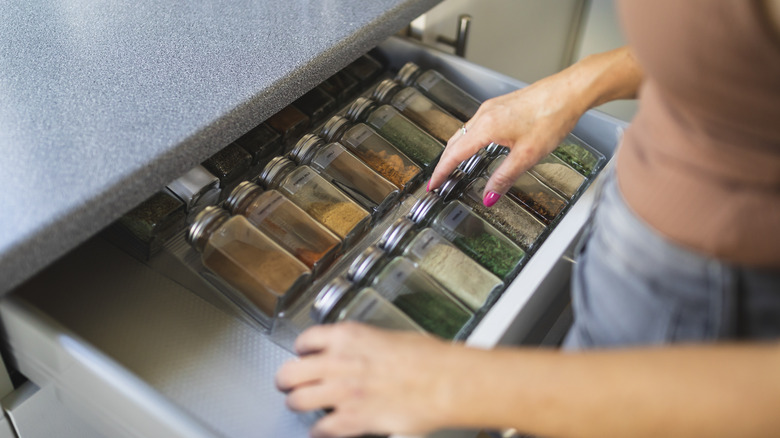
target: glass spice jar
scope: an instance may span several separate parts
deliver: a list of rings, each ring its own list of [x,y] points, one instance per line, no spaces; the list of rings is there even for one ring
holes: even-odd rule
[[[228,197],[224,206],[230,213],[244,216],[255,226],[310,268],[314,275],[318,275],[334,261],[341,247],[341,239],[278,191],[273,189],[264,190],[255,183],[244,181],[238,185]]]
[[[471,311],[451,295],[445,288],[425,272],[417,268],[411,260],[400,256],[388,260],[384,251],[373,245],[370,246],[354,260],[348,271],[348,278],[358,285],[367,285],[374,289],[396,306],[426,331],[446,339],[454,339],[473,315]]]
[[[346,72],[359,81],[359,82],[363,87],[367,87],[369,85],[381,75],[383,71],[383,67],[381,63],[368,54],[365,54],[355,60],[342,70]]]
[[[456,199],[445,204],[442,198],[436,192],[429,192],[418,201],[412,208],[409,216],[411,220],[421,225],[429,226],[499,278],[505,280],[519,269],[525,260],[525,252],[502,233],[475,213],[468,207]]]
[[[349,149],[369,166],[394,184],[404,192],[410,191],[423,176],[422,169],[409,158],[381,136],[368,126],[362,123],[352,125],[346,118],[339,116],[333,116],[322,127],[320,136],[331,142],[338,141]]]
[[[576,194],[579,189],[585,182],[586,178],[570,167],[556,156],[552,154],[545,157],[532,167],[528,172],[547,185],[555,190],[565,198],[571,200]]]
[[[261,123],[236,140],[235,143],[246,151],[252,156],[251,167],[249,175],[254,177],[264,165],[273,157],[280,153],[283,146],[281,136],[269,126],[265,123]]]
[[[377,245],[389,254],[399,254],[409,259],[443,286],[455,297],[473,311],[480,309],[494,293],[498,292],[504,285],[502,281],[481,265],[461,251],[431,228],[415,231],[416,224],[408,218],[401,218],[388,228],[379,241]]]
[[[311,317],[318,323],[332,323],[344,321],[356,321],[391,330],[414,331],[424,333],[425,331],[408,316],[371,287],[357,288],[345,278],[340,276],[335,278],[324,287],[317,296],[311,308]]]
[[[336,101],[327,93],[318,86],[317,86],[293,102],[292,105],[301,111],[309,117],[312,123],[316,123],[324,118],[336,109]]]
[[[402,114],[421,127],[438,140],[444,144],[459,130],[463,123],[424,95],[417,89],[410,87],[403,87],[393,80],[385,79],[375,89],[373,95],[374,99],[382,103],[389,104],[399,110]]]
[[[233,142],[213,155],[202,163],[203,167],[220,180],[220,200],[223,200],[238,183],[246,178],[251,167],[252,156]]]
[[[432,100],[463,122],[467,121],[472,118],[480,106],[481,102],[450,81],[437,71],[431,69],[423,71],[419,66],[412,62],[408,62],[398,72],[396,80],[407,86],[412,86],[420,90]]]
[[[513,200],[521,204],[534,214],[543,222],[549,225],[555,218],[559,216],[567,204],[567,200],[548,187],[528,172],[523,172],[508,190],[507,195]],[[504,161],[506,156],[501,154],[492,161],[485,172],[485,176],[490,177],[493,173]]]
[[[309,281],[311,276],[308,267],[255,227],[243,216],[230,216],[228,212],[218,207],[210,206],[201,212],[189,229],[187,238],[191,245],[200,253],[203,265],[225,283],[232,287],[239,295],[230,296],[262,322],[268,324],[268,319],[274,317],[282,310],[287,307]]]
[[[128,252],[142,260],[148,260],[155,255],[160,252],[165,242],[186,226],[185,220],[186,212],[184,203],[167,189],[156,193],[131,210],[116,221],[107,231],[107,238]]]
[[[320,85],[322,89],[337,101],[337,104],[344,104],[356,94],[360,91],[358,86],[359,84],[357,80],[343,71],[340,71],[327,79]]]
[[[310,167],[305,165],[297,166],[289,159],[281,156],[272,159],[260,174],[260,181],[268,188],[276,188],[315,219],[339,236],[344,242],[344,246],[348,247],[367,230],[370,220],[369,213],[336,187],[331,184]]]
[[[185,203],[185,207],[187,212],[187,222],[191,223],[199,212],[208,205],[213,205],[218,202],[220,195],[220,180],[201,165],[197,165],[180,177],[168,184],[167,188],[181,200]]]
[[[592,175],[606,159],[604,156],[573,134],[569,134],[552,153],[581,174],[586,177]]]
[[[394,205],[400,195],[400,191],[394,184],[383,177],[346,149],[343,145],[334,142],[326,145],[321,138],[311,134],[305,134],[296,144],[290,153],[290,158],[300,164],[308,165],[314,169],[333,184],[351,197],[366,209],[373,213],[374,217],[378,217]]]
[[[363,122],[374,129],[382,136],[419,165],[425,168],[435,165],[444,149],[444,145],[430,135],[390,105],[380,105],[369,99],[359,96],[349,107],[346,112],[346,118],[356,122]]]
[[[538,220],[529,212],[515,202],[505,196],[500,197],[492,207],[486,207],[483,203],[483,194],[487,179],[481,176],[470,181],[465,180],[463,172],[456,170],[441,188],[440,193],[443,198],[448,201],[459,196],[459,200],[469,207],[475,212],[521,247],[526,252],[534,248],[536,243],[546,229],[544,224]],[[464,181],[466,186],[462,193],[454,188],[461,186]]]
[[[310,126],[311,121],[303,112],[291,105],[289,105],[272,116],[265,121],[269,126],[281,135],[283,143],[288,145],[305,133]]]

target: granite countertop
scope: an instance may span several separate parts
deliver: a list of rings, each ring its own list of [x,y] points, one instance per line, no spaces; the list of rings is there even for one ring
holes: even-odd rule
[[[294,0],[283,2],[263,0],[209,0],[198,2],[64,0],[55,2],[37,0],[0,0],[5,25],[0,26],[0,182],[3,191],[0,221],[0,294],[8,291],[97,232],[156,191],[245,132],[428,10],[440,0]]]

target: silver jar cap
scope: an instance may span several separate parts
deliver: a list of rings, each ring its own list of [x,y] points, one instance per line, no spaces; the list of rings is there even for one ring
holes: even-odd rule
[[[318,323],[323,323],[331,312],[353,287],[352,283],[342,276],[339,276],[328,282],[318,294],[313,303],[310,312],[312,319]]]
[[[407,86],[411,86],[413,81],[421,74],[421,70],[419,66],[412,62],[407,62],[399,71],[395,78],[399,82]]]
[[[335,115],[328,120],[322,127],[320,131],[320,136],[327,140],[327,142],[331,142],[338,141],[351,122],[347,119],[339,115]]]
[[[508,152],[509,149],[503,146],[496,143],[490,143],[489,145],[484,148],[489,156],[494,157]]]
[[[281,174],[290,167],[294,167],[295,163],[288,158],[283,156],[277,156],[270,161],[263,169],[257,179],[266,187],[272,187],[277,176]]]
[[[466,176],[460,169],[456,169],[442,185],[439,190],[439,194],[445,202],[455,198],[459,195],[459,187]]]
[[[379,83],[373,93],[373,97],[378,101],[383,103],[387,103],[390,98],[402,88],[398,83],[391,79],[385,79]]]
[[[364,121],[370,111],[377,106],[376,102],[370,99],[363,97],[358,97],[348,108],[346,111],[346,118],[347,118],[355,122],[360,122]]]
[[[383,234],[377,243],[377,246],[385,251],[385,252],[390,253],[394,252],[399,246],[399,245],[404,239],[416,226],[415,222],[405,217],[403,217],[396,220]]]
[[[325,143],[323,139],[313,134],[305,134],[294,146],[289,154],[291,158],[299,164],[308,164],[311,160],[316,150]]]
[[[248,203],[252,199],[263,192],[263,189],[255,183],[248,181],[243,181],[232,190],[225,202],[224,207],[232,214],[243,211]]]
[[[414,222],[418,224],[424,221],[428,216],[442,200],[441,196],[435,191],[432,191],[427,193],[417,201],[410,211],[409,218]]]
[[[475,176],[480,168],[486,157],[486,153],[483,149],[480,150],[469,158],[460,163],[458,167],[462,172],[468,176]]]
[[[369,272],[377,266],[379,261],[383,259],[386,253],[380,248],[375,245],[371,245],[354,259],[347,272],[347,278],[353,282],[356,283],[362,282],[368,276]]]
[[[230,218],[229,213],[224,209],[214,206],[208,206],[197,214],[195,220],[188,230],[186,240],[199,251],[202,251],[212,232],[223,223]]]

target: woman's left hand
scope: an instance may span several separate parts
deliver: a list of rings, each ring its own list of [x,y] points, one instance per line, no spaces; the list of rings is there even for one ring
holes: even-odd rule
[[[287,392],[287,407],[297,411],[331,409],[330,413],[319,420],[310,433],[315,437],[356,436],[369,433],[380,434],[423,434],[442,427],[450,401],[449,393],[454,384],[447,381],[447,370],[454,365],[448,357],[454,349],[452,345],[429,336],[412,333],[386,331],[356,323],[347,322],[331,325],[315,326],[302,333],[296,341],[295,348],[300,358],[284,364],[277,373],[276,384],[280,391]]]

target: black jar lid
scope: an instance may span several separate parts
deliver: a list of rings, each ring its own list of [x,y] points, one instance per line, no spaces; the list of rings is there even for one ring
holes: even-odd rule
[[[418,224],[424,221],[436,208],[442,201],[442,198],[435,190],[427,193],[417,201],[411,209],[408,217],[414,222]]]
[[[289,169],[295,166],[295,163],[288,158],[283,156],[277,156],[270,161],[262,170],[258,178],[261,183],[266,187],[272,187],[275,183],[275,181],[279,175],[286,174]]]
[[[213,231],[223,223],[230,218],[229,213],[224,209],[214,206],[209,206],[198,213],[193,223],[188,230],[186,238],[188,242],[201,252],[204,248],[209,237]]]
[[[349,120],[339,115],[335,115],[328,120],[322,127],[320,131],[320,136],[330,142],[338,141],[351,124]]]
[[[407,86],[411,86],[413,82],[422,72],[422,71],[418,65],[412,62],[407,62],[399,71],[395,78],[399,82]]]
[[[377,243],[377,246],[386,252],[391,253],[395,251],[416,226],[415,222],[408,218],[403,217],[396,220],[383,234]]]
[[[439,195],[443,198],[445,202],[457,198],[460,194],[460,189],[462,184],[466,179],[466,175],[460,170],[456,168],[450,176],[442,185],[439,189]]]
[[[345,298],[353,287],[352,283],[341,275],[328,282],[318,294],[314,301],[310,310],[310,314],[313,320],[318,323],[324,323],[328,316],[336,307],[341,300]]]
[[[355,122],[360,122],[364,121],[370,112],[377,106],[376,102],[370,99],[363,97],[358,97],[348,108],[346,111],[346,117],[351,120]]]
[[[243,181],[233,189],[226,199],[224,206],[231,214],[235,214],[244,210],[249,202],[259,194],[263,193],[263,189],[255,183],[248,181]]]
[[[354,259],[347,272],[347,278],[355,283],[359,283],[368,278],[370,272],[376,268],[385,257],[385,251],[375,245],[371,245]]]
[[[299,164],[308,164],[313,157],[315,151],[324,144],[323,139],[313,134],[305,134],[295,145],[292,149],[289,155],[291,159],[295,161]]]
[[[373,93],[373,98],[382,103],[387,103],[392,96],[396,94],[401,89],[401,85],[395,81],[391,79],[385,79],[379,83]]]

